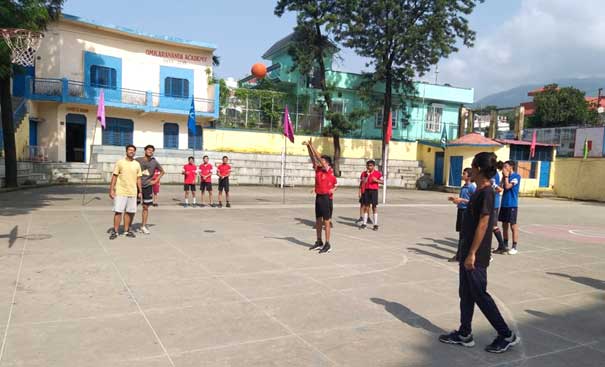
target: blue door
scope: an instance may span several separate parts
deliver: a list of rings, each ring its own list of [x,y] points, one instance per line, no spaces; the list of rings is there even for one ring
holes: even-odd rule
[[[448,185],[457,187],[461,186],[462,174],[463,156],[451,156],[450,159],[449,176]]]
[[[549,187],[550,179],[550,170],[551,162],[549,161],[541,161],[540,164],[540,172],[539,183],[539,187]]]
[[[29,122],[29,145],[32,146],[37,146],[38,144],[38,138],[37,140],[38,134],[38,122],[30,119]]]
[[[443,185],[443,181],[444,159],[444,152],[436,152],[435,155],[435,166],[434,181],[436,185]]]
[[[26,77],[28,76],[33,78],[35,75],[35,70],[33,66],[28,67],[23,67],[15,70],[13,77],[13,96],[20,97],[25,97],[26,81]]]

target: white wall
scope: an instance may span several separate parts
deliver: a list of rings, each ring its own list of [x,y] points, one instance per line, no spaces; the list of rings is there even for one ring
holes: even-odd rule
[[[604,140],[605,128],[601,127],[596,128],[580,128],[576,129],[576,136],[574,152],[574,157],[583,157],[584,145],[585,140],[587,139],[592,141],[592,148],[589,152],[588,157],[603,157],[603,144]]]

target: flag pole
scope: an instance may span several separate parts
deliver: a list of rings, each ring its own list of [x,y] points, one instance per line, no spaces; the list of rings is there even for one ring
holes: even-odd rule
[[[86,205],[85,204],[85,197],[86,195],[89,176],[91,166],[93,149],[95,138],[98,121],[98,119],[95,119],[95,123],[93,131],[92,139],[90,147],[90,153],[88,159],[89,160],[88,164],[86,177],[84,183],[84,187],[82,199],[82,206]]]
[[[285,135],[284,136],[284,145],[282,163],[282,173],[281,177],[282,195],[282,204],[285,204],[285,193],[286,189],[285,182],[286,160],[287,150],[287,139]]]
[[[385,144],[385,162],[383,162],[383,174],[384,178],[383,189],[383,199],[381,203],[386,204],[387,189],[388,173],[388,162],[389,144]]]

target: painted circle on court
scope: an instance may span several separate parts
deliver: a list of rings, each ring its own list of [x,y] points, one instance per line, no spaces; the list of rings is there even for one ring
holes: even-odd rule
[[[595,227],[575,225],[537,224],[530,224],[521,227],[519,231],[529,234],[537,235],[549,238],[558,239],[572,242],[587,243],[596,243],[605,244],[605,230],[601,228]]]

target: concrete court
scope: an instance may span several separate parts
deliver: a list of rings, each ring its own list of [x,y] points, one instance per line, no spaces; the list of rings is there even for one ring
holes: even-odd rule
[[[313,216],[311,188],[288,189],[288,205],[281,206],[281,190],[268,187],[233,187],[233,209],[180,208],[181,186],[162,186],[160,206],[151,211],[152,235],[108,241],[111,216],[106,186],[90,188],[84,209],[81,205],[81,187],[69,186],[0,193],[0,366],[167,366],[529,366],[605,366],[605,205],[552,199],[522,199],[520,211],[521,233],[520,252],[517,256],[496,255],[490,270],[490,289],[506,318],[522,337],[522,344],[504,355],[492,355],[482,351],[495,335],[477,308],[475,315],[475,349],[439,344],[438,334],[458,327],[457,265],[445,262],[455,251],[454,209],[444,193],[394,190],[389,194],[392,205],[381,208],[381,231],[359,230],[351,223],[358,215],[354,190],[344,189],[337,192],[332,253],[322,255],[306,250],[315,239],[310,220]]]

